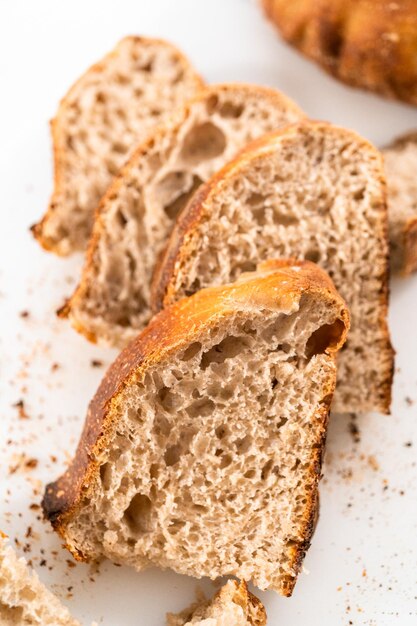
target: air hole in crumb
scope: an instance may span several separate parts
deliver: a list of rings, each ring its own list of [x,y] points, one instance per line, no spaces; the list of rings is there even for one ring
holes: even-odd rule
[[[298,220],[295,216],[287,214],[284,214],[275,209],[273,213],[273,219],[275,224],[284,226],[285,227],[298,224]]]
[[[198,354],[202,348],[202,344],[199,342],[194,342],[184,351],[182,356],[181,359],[183,361],[188,361]]]
[[[213,113],[216,109],[218,105],[218,96],[214,94],[208,98],[208,99],[206,103],[206,108],[209,115],[213,114]]]
[[[100,479],[104,490],[108,490],[111,484],[111,480],[112,474],[111,466],[109,463],[105,463],[100,466]]]
[[[320,260],[320,253],[318,250],[314,249],[310,249],[306,252],[305,257],[305,259],[310,261],[316,263]]]
[[[172,200],[164,204],[164,211],[171,220],[175,219],[180,212],[187,203],[194,193],[201,185],[203,181],[195,174],[192,179],[191,185],[184,191],[178,195],[174,196]]]
[[[128,221],[125,216],[121,210],[118,210],[116,213],[116,218],[121,228],[124,228],[128,222]]]
[[[204,417],[210,415],[213,411],[215,407],[215,403],[211,399],[207,398],[202,398],[197,400],[188,406],[186,409],[187,414],[191,417],[195,418],[199,416],[203,416]]]
[[[181,446],[180,444],[176,444],[167,448],[164,455],[164,459],[167,466],[172,466],[176,464],[179,460],[181,455]]]
[[[165,410],[169,411],[175,408],[179,403],[179,399],[177,394],[173,393],[170,388],[164,386],[159,390],[158,395],[161,405]]]
[[[218,426],[215,430],[216,437],[221,440],[228,432],[228,430],[226,426],[224,425],[220,425],[222,426]]]
[[[127,151],[126,145],[121,142],[117,142],[117,141],[112,144],[112,150],[117,153],[121,154],[125,154]]]
[[[223,132],[211,122],[206,122],[192,128],[185,137],[181,153],[181,158],[188,163],[197,163],[215,158],[223,153],[226,147],[226,139]]]
[[[252,207],[255,206],[259,206],[260,204],[264,204],[266,197],[263,195],[256,192],[254,192],[247,198],[246,203],[247,204]]]
[[[341,320],[337,320],[332,324],[326,324],[320,327],[315,331],[311,335],[307,342],[305,351],[306,355],[309,359],[318,354],[324,353],[327,349],[336,345],[342,333],[344,326],[343,322]]]
[[[247,478],[252,478],[256,476],[256,471],[253,469],[252,469],[245,472],[244,477]]]
[[[248,434],[244,437],[239,439],[236,439],[235,442],[237,448],[237,452],[240,454],[244,454],[248,451],[252,444],[253,440],[252,436]]]
[[[197,292],[200,288],[201,287],[201,283],[199,278],[196,278],[193,282],[188,289],[185,290],[185,295],[188,296],[192,295]]]
[[[266,463],[263,467],[261,472],[261,476],[262,480],[265,480],[270,474],[272,469],[273,463],[272,459],[266,462]]]
[[[239,105],[234,103],[230,101],[226,101],[218,107],[219,114],[223,117],[226,118],[233,118],[238,119],[242,114],[244,109],[243,105]]]
[[[228,454],[224,454],[226,455],[222,455],[220,463],[220,469],[223,469],[227,467],[231,464],[232,460],[232,457]]]
[[[142,65],[139,69],[144,72],[150,73],[152,71],[153,67],[153,60],[149,60],[146,64]]]
[[[248,347],[249,343],[246,338],[234,336],[230,336],[224,338],[220,343],[214,346],[202,355],[201,364],[202,369],[204,370],[212,364],[218,364],[223,363],[226,359],[235,357],[244,351]]]
[[[145,494],[137,493],[132,499],[124,514],[124,519],[131,531],[136,534],[141,533],[145,533],[151,530],[151,516],[152,504],[150,499]]]
[[[246,261],[241,264],[240,269],[242,273],[247,272],[252,272],[256,270],[256,263],[251,261]]]

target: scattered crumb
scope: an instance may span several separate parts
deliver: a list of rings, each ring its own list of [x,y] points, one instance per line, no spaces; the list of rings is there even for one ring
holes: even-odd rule
[[[348,424],[348,428],[350,433],[352,436],[353,441],[355,444],[360,442],[360,432],[358,426],[356,422],[356,416],[355,414],[351,414],[351,420]]]
[[[406,404],[409,406],[413,406],[414,402],[409,396],[406,396],[405,399]]]
[[[95,368],[99,368],[103,366],[103,362],[100,360],[96,359],[92,359],[90,363],[91,363],[91,367]]]
[[[374,455],[370,455],[368,458],[368,463],[370,466],[374,471],[378,471],[379,469],[379,465],[375,456]]]
[[[24,319],[30,317],[30,312],[26,310],[24,310],[19,313],[19,316]]]
[[[26,411],[25,407],[25,403],[23,399],[21,399],[14,403],[13,406],[14,407],[18,409],[18,413],[19,419],[29,419],[29,416]]]

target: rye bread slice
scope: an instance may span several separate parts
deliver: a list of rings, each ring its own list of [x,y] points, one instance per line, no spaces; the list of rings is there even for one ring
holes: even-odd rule
[[[304,115],[293,102],[277,91],[255,85],[227,84],[209,86],[160,128],[134,153],[104,197],[99,207],[81,281],[77,289],[60,314],[69,318],[75,328],[93,341],[122,346],[135,337],[150,319],[150,281],[157,257],[163,247],[177,215],[195,189],[236,154],[249,141],[267,132],[301,119]]]
[[[326,273],[310,262],[266,261],[257,271],[241,277],[236,283],[204,290],[169,307],[156,316],[140,336],[125,349],[110,368],[89,407],[86,423],[74,460],[65,474],[46,488],[43,510],[76,558],[86,560],[105,557],[141,570],[153,564],[195,577],[233,575],[290,596],[310,540],[316,516],[318,487],[328,414],[336,378],[336,354],[343,343],[349,323],[347,308]]]
[[[388,250],[385,184],[381,155],[371,144],[354,133],[327,123],[306,121],[260,139],[229,164],[198,191],[179,217],[154,278],[153,295],[154,310],[205,287],[232,281],[265,258],[294,256],[315,261],[328,272],[348,304],[352,318],[352,328],[338,363],[338,383],[332,409],[338,412],[359,412],[378,411],[389,414],[393,369],[393,356],[387,324],[388,284]]]
[[[86,248],[93,222],[94,212],[100,199],[124,162],[138,143],[144,139],[153,127],[197,92],[204,84],[184,55],[170,43],[162,40],[131,36],[123,38],[112,51],[90,69],[74,84],[60,103],[56,116],[51,123],[54,158],[54,188],[47,211],[40,223],[32,227],[35,237],[45,249],[60,255],[66,255]]]

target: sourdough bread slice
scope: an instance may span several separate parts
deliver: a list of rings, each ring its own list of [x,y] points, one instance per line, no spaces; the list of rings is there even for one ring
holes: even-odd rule
[[[290,255],[313,260],[327,270],[350,308],[353,326],[338,363],[338,383],[332,409],[339,412],[389,411],[393,368],[393,356],[387,325],[388,278],[387,269],[388,250],[385,187],[380,152],[353,132],[322,122],[306,122],[261,139],[220,172],[196,194],[179,219],[154,279],[153,297],[155,310],[200,288],[232,281],[265,258]]]
[[[248,591],[247,584],[243,581],[239,583],[235,580],[229,580],[210,601],[198,603],[178,614],[167,614],[167,626],[266,626],[267,621],[265,609],[259,599]]]
[[[49,591],[41,582],[35,572],[30,570],[24,558],[19,559],[11,547],[7,545],[6,536],[0,532],[0,626],[81,626],[79,622],[72,618],[67,608],[63,606],[56,596]]]
[[[347,308],[325,273],[312,263],[270,261],[233,284],[204,290],[169,307],[155,317],[141,335],[124,350],[109,370],[89,408],[84,431],[70,469],[57,481],[47,486],[43,503],[44,511],[75,557],[86,560],[105,557],[141,570],[153,564],[195,577],[230,575],[253,581],[256,585],[290,595],[311,536],[317,504],[317,491],[328,413],[336,377],[335,354],[344,341],[348,320]]]
[[[389,229],[391,248],[391,265],[393,270],[407,276],[417,269],[417,131],[403,136],[398,139],[382,151],[385,163],[385,171],[387,179],[389,223]]]
[[[165,41],[132,36],[122,39],[114,49],[98,63],[90,68],[73,86],[61,102],[56,116],[51,125],[53,143],[55,176],[54,189],[47,212],[41,222],[33,227],[34,235],[44,248],[61,255],[66,255],[86,247],[92,226],[94,211],[102,195],[136,144],[145,138],[151,127],[160,121],[176,107],[181,105],[202,87],[202,81],[183,54],[171,44]]]
[[[94,341],[123,345],[136,336],[150,318],[150,280],[157,256],[164,244],[177,214],[194,190],[230,159],[249,141],[267,132],[303,118],[303,114],[290,100],[277,91],[253,85],[230,84],[209,87],[164,125],[137,150],[108,191],[99,208],[80,285],[61,314],[69,317],[75,328]]]

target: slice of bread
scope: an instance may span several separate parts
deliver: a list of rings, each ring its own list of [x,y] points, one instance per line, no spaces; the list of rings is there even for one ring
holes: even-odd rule
[[[181,52],[171,44],[165,41],[132,36],[122,39],[112,52],[91,68],[77,81],[62,100],[55,118],[51,124],[53,142],[55,175],[54,189],[47,212],[41,222],[33,227],[33,233],[44,248],[62,255],[85,249],[91,230],[94,212],[99,200],[118,171],[137,143],[143,139],[154,125],[159,122],[176,107],[181,105],[204,84]]]
[[[195,577],[233,575],[290,596],[313,529],[317,504],[317,491],[328,412],[336,379],[335,354],[344,342],[348,321],[348,310],[327,275],[312,263],[289,261],[265,262],[257,271],[243,276],[236,283],[204,290],[169,307],[156,316],[142,334],[123,351],[107,373],[92,402],[75,458],[64,476],[47,486],[43,502],[44,512],[76,558],[86,560],[105,557],[141,570],[153,564]]]
[[[30,570],[24,558],[19,559],[11,547],[7,545],[6,536],[0,531],[0,626],[81,626],[79,622],[72,618],[67,608],[63,606],[56,596],[49,591],[41,582],[35,572]]]
[[[391,248],[391,265],[393,270],[407,276],[417,269],[417,131],[400,137],[383,151],[388,192],[389,228]]]
[[[244,581],[239,583],[235,580],[229,580],[210,601],[202,602],[196,604],[178,614],[167,614],[167,626],[267,626],[266,612],[260,600],[249,591]]]
[[[164,125],[137,150],[108,191],[99,208],[81,282],[75,293],[61,314],[69,317],[75,328],[94,341],[123,345],[136,336],[150,318],[150,280],[157,256],[164,244],[177,214],[195,189],[236,154],[247,142],[267,132],[305,117],[288,98],[277,91],[253,85],[230,84],[209,87]]]
[[[197,193],[179,218],[154,280],[153,297],[155,310],[200,288],[232,281],[265,258],[291,255],[315,261],[329,272],[341,294],[347,302],[352,316],[352,329],[338,363],[339,380],[332,409],[337,412],[389,411],[393,368],[393,355],[387,326],[388,278],[388,252],[385,189],[381,155],[373,146],[352,132],[322,122],[304,122],[260,140],[219,173]]]

